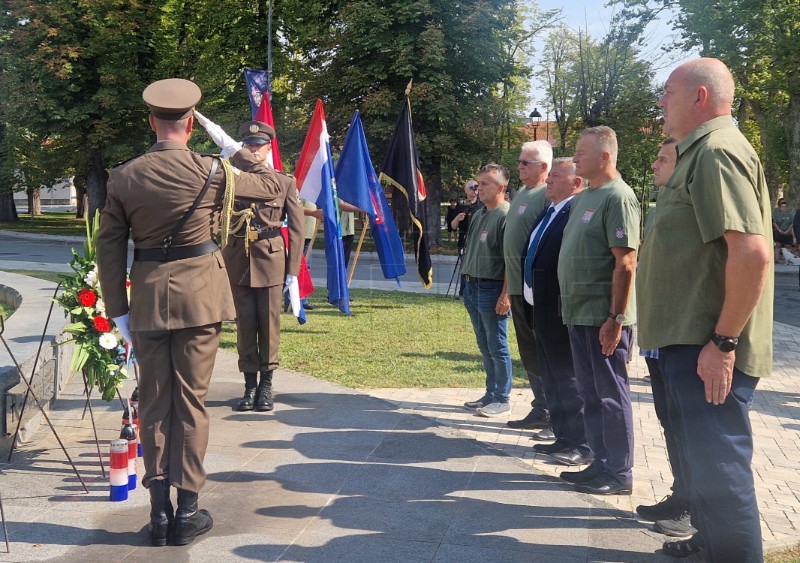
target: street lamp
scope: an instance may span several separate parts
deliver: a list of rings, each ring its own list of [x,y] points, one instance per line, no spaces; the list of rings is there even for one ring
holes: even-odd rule
[[[533,108],[535,109],[530,113],[529,117],[531,121],[531,125],[533,126],[534,136],[534,141],[538,140],[537,139],[537,131],[542,115],[539,113],[537,108]]]

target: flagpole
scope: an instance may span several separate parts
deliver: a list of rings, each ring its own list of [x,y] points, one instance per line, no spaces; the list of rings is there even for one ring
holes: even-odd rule
[[[272,70],[272,12],[273,4],[272,0],[269,0],[268,7],[268,42],[267,65],[267,95],[271,96]]]
[[[355,255],[350,266],[350,270],[348,273],[348,287],[350,287],[351,282],[356,266],[367,230],[369,226],[370,221],[368,214],[363,224],[362,232],[356,249]]]

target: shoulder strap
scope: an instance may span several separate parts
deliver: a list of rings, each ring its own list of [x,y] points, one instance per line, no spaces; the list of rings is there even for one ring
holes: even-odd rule
[[[162,249],[166,255],[171,246],[174,238],[180,231],[186,223],[198,206],[200,202],[204,197],[208,190],[217,172],[219,162],[218,158],[214,157],[212,163],[209,175],[204,184],[203,187],[192,205],[182,217],[178,223],[171,231],[167,237],[163,240]]]

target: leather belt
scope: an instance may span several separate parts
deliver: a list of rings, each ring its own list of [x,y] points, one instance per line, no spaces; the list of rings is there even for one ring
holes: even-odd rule
[[[215,241],[208,241],[203,243],[195,245],[176,247],[170,247],[166,249],[160,248],[152,248],[144,249],[136,248],[134,251],[134,261],[147,261],[168,262],[206,255],[218,250],[219,247]]]
[[[277,237],[281,235],[281,231],[280,227],[275,229],[268,230],[266,231],[262,231],[258,233],[258,240],[263,240]]]
[[[499,280],[488,278],[480,278],[467,275],[465,275],[465,280],[467,283],[484,282],[501,282],[504,280]]]

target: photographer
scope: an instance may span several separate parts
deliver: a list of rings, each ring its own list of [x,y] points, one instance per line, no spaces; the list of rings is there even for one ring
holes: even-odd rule
[[[453,230],[458,229],[458,234],[457,245],[459,256],[459,261],[463,259],[463,255],[466,242],[467,234],[469,228],[470,216],[485,206],[478,198],[477,191],[478,185],[477,181],[473,179],[469,179],[465,184],[464,189],[466,199],[464,203],[460,203],[457,207],[455,217],[450,224]],[[465,282],[463,274],[460,278],[458,297],[463,297],[464,286]]]

